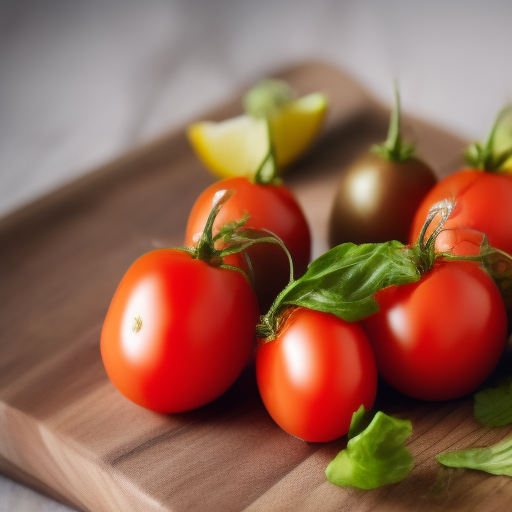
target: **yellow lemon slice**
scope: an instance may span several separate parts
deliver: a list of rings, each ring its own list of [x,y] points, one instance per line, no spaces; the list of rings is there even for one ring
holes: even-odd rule
[[[220,178],[241,176],[252,178],[270,151],[269,129],[278,169],[284,168],[300,157],[309,147],[322,127],[327,107],[327,102],[324,94],[314,93],[285,104],[271,115],[267,121],[264,117],[256,117],[249,115],[243,115],[220,122],[201,122],[191,125],[187,131],[189,139],[198,157],[210,172]]]
[[[220,122],[201,122],[191,125],[188,129],[188,137],[198,157],[209,171],[219,178],[244,177],[252,178],[269,151],[270,145],[267,122],[262,118],[255,118],[247,115],[243,115]]]
[[[270,119],[271,135],[275,151],[278,169],[283,169],[291,164],[304,154],[311,145],[320,131],[327,111],[327,99],[322,93],[313,93],[287,104],[274,115]]]

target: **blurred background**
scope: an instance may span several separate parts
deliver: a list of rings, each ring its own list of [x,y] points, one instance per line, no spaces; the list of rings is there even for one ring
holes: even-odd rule
[[[512,2],[508,0],[432,0],[428,2],[409,0],[82,0],[0,0],[0,218],[104,163],[172,129],[176,129],[258,79],[293,64],[318,58],[347,72],[380,101],[391,104],[393,79],[399,80],[403,110],[428,120],[471,140],[486,137],[497,111],[512,100]],[[68,509],[0,476],[0,511],[63,511]]]

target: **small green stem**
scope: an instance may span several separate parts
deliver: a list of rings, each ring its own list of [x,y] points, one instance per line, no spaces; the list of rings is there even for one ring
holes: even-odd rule
[[[416,244],[419,249],[419,259],[418,263],[419,269],[422,274],[429,271],[432,267],[438,256],[435,251],[435,242],[439,234],[443,229],[445,223],[455,207],[455,203],[448,200],[443,200],[433,205],[430,209],[421,230]],[[425,243],[426,232],[438,214],[441,214],[441,218]]]
[[[256,326],[257,337],[261,340],[271,341],[275,339],[278,328],[278,312],[282,305],[282,300],[285,295],[287,295],[294,286],[297,281],[290,281],[288,285],[281,291],[272,304],[267,313],[260,318],[260,323]]]
[[[397,84],[394,82],[394,96],[395,100],[390,115],[390,120],[387,138],[385,142],[381,144],[372,146],[370,150],[373,153],[378,155],[382,158],[391,162],[404,162],[412,158],[414,154],[414,145],[410,144],[404,144],[402,139],[401,128],[401,115],[400,98]]]
[[[417,243],[421,250],[429,250],[433,245],[438,235],[443,228],[446,221],[451,214],[456,204],[448,200],[443,200],[433,205],[430,209],[420,232]],[[426,243],[424,239],[427,231],[434,219],[439,213],[443,216],[433,232],[429,237]]]
[[[219,253],[221,257],[224,257],[231,254],[241,252],[254,245],[261,243],[270,243],[279,245],[285,252],[288,258],[290,271],[289,282],[291,284],[294,280],[294,272],[293,261],[290,253],[283,241],[276,235],[270,231],[262,228],[262,231],[270,234],[272,236],[264,237],[260,237],[248,239],[244,239],[239,235],[233,237],[233,240],[239,242],[239,245],[235,245],[222,250]],[[254,230],[246,230],[251,232]]]
[[[400,100],[397,86],[395,82],[394,87],[394,96],[395,100],[394,105],[391,111],[390,122],[387,139],[385,144],[390,154],[395,158],[399,157],[401,148],[401,127]]]
[[[214,246],[213,227],[214,222],[222,206],[233,196],[235,192],[232,188],[228,190],[219,190],[214,196],[212,203],[212,207],[206,222],[203,232],[195,250],[195,258],[208,262],[212,261],[215,258],[219,257],[219,251],[216,250]]]
[[[497,155],[496,154],[494,166],[495,165],[497,170],[499,170],[502,165],[511,157],[512,157],[512,146],[507,150],[505,150]]]
[[[485,144],[485,147],[491,154],[494,148],[494,143],[497,130],[502,121],[508,114],[512,109],[512,105],[501,110],[496,118],[494,122],[487,140]]]
[[[506,117],[512,113],[512,105],[509,105],[499,112],[494,122],[488,137],[486,141],[483,145],[477,142],[469,145],[464,154],[466,162],[475,169],[479,169],[488,172],[499,172],[500,167],[512,154],[512,144],[500,153],[496,153],[495,142],[497,132],[501,124]]]
[[[268,145],[269,149],[258,169],[255,174],[255,178],[254,179],[255,183],[265,185],[275,182],[278,175],[275,151],[275,147],[272,139],[271,126],[270,120],[267,116],[265,119],[267,128],[268,140]]]

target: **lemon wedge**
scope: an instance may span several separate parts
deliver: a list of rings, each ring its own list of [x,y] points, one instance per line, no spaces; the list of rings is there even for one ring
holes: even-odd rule
[[[278,169],[285,168],[302,156],[311,145],[320,131],[327,111],[327,99],[322,93],[312,93],[287,104],[270,119],[271,136],[275,150]]]
[[[322,93],[312,93],[296,100],[290,101],[277,108],[266,118],[247,114],[219,122],[199,122],[191,125],[187,131],[189,140],[199,158],[210,172],[220,178],[228,178],[240,176],[254,178],[256,172],[273,147],[278,172],[298,159],[309,148],[321,129],[327,108],[327,99]]]
[[[269,152],[270,146],[267,121],[263,118],[257,118],[247,115],[243,115],[220,122],[201,122],[191,125],[188,129],[188,137],[198,157],[209,171],[219,178],[243,177],[252,178],[266,156]]]

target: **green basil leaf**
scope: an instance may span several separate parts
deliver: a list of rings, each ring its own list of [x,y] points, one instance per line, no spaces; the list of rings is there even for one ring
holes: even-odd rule
[[[352,417],[351,422],[347,436],[349,440],[358,435],[369,425],[373,417],[371,414],[366,412],[364,407],[362,404],[357,411],[353,413]]]
[[[301,306],[320,311],[334,314],[347,321],[358,321],[378,311],[378,304],[373,295],[378,291],[392,285],[398,286],[418,281],[422,277],[418,267],[419,253],[416,249],[407,247],[397,241],[384,242],[386,243],[357,245],[350,243],[342,244],[330,250],[311,263],[306,273],[284,290],[273,305],[274,311],[283,306]]]
[[[483,471],[491,474],[512,476],[512,436],[502,441],[489,447],[469,449],[457,451],[441,453],[436,458],[442,464],[449,467],[456,467],[472,469]]]
[[[474,413],[477,420],[486,427],[497,427],[506,425],[512,423],[512,377],[508,377],[502,381],[497,388],[490,388],[479,392],[474,395]]]
[[[379,411],[367,427],[348,441],[346,449],[341,451],[329,465],[326,470],[327,479],[334,484],[341,486],[352,486],[364,489],[371,489],[403,480],[410,472],[414,465],[413,457],[403,444],[412,432],[412,426],[410,421],[391,417]],[[360,410],[354,414],[352,423],[361,421],[361,415]],[[352,424],[350,430],[354,430]]]

